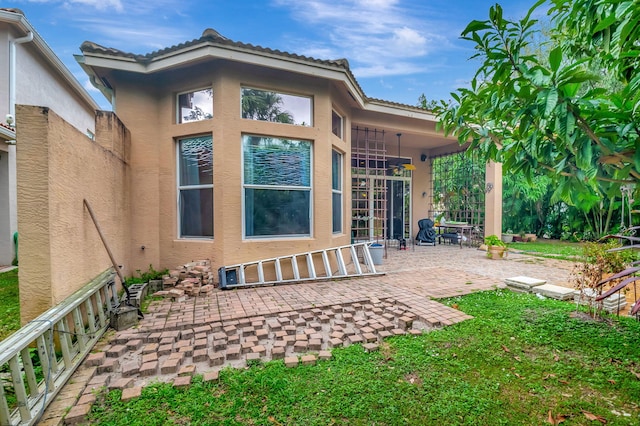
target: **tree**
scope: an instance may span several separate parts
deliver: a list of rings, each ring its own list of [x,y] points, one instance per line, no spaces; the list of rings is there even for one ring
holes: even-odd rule
[[[282,123],[293,124],[294,120],[290,113],[281,109],[282,99],[280,95],[274,92],[244,88],[242,90],[242,117],[250,119]]]
[[[531,41],[539,32],[532,14],[545,0],[539,0],[522,20],[512,21],[503,18],[501,5],[491,7],[487,21],[471,21],[462,34],[462,38],[475,43],[476,57],[482,60],[469,88],[458,89],[452,96],[455,102],[449,105],[442,104],[437,109],[442,127],[447,134],[455,134],[460,143],[470,143],[469,149],[479,151],[485,159],[502,162],[505,169],[532,178],[540,171],[552,176],[557,183],[555,198],[573,205],[595,203],[604,192],[599,182],[606,182],[607,191],[619,191],[621,184],[634,184],[636,192],[640,191],[640,153],[637,148],[640,143],[640,53],[636,40],[640,39],[640,3],[631,1],[609,0],[553,0],[550,11],[552,26],[548,61],[542,61],[531,53]],[[601,88],[602,74],[618,82]],[[597,65],[603,72],[591,72]]]

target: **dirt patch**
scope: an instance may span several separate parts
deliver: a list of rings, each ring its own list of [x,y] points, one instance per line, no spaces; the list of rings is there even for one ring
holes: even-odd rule
[[[418,387],[420,387],[423,385],[423,381],[419,376],[417,373],[413,372],[404,376],[405,381]]]
[[[379,350],[385,361],[392,359],[393,355],[395,352],[389,344],[388,342],[383,341],[380,345],[380,346]]]
[[[569,314],[569,317],[575,319],[580,320],[586,322],[604,322],[604,318],[595,318],[590,314],[586,312],[578,311],[574,311]]]

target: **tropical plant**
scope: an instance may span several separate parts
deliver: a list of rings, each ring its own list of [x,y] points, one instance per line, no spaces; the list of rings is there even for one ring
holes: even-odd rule
[[[497,236],[492,234],[493,235],[486,236],[484,239],[484,243],[489,247],[493,246],[506,247],[506,244],[502,241],[500,237]]]
[[[282,110],[281,106],[283,102],[281,97],[278,93],[256,89],[242,88],[242,117],[244,118],[265,121],[285,123],[290,124],[294,123],[293,117],[289,112]]]
[[[640,154],[638,150],[640,129],[640,49],[636,46],[640,35],[640,3],[614,0],[552,0],[550,12],[552,25],[548,59],[544,62],[529,52],[533,37],[540,34],[532,15],[545,1],[539,0],[520,21],[505,20],[499,4],[490,8],[488,21],[471,21],[462,34],[462,38],[476,44],[476,58],[483,60],[468,88],[460,89],[451,95],[455,102],[449,105],[442,103],[437,110],[445,133],[456,135],[460,143],[470,143],[469,148],[481,154],[485,159],[502,162],[506,170],[532,177],[541,171],[551,176],[557,181],[554,198],[587,210],[598,204],[605,191],[609,194],[618,193],[622,184],[633,184],[637,195],[640,188]],[[600,85],[603,73],[614,84]],[[609,183],[604,191],[599,182]]]

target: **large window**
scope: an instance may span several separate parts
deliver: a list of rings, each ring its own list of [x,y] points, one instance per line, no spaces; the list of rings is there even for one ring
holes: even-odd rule
[[[256,120],[282,123],[306,126],[312,126],[312,98],[308,97],[295,95],[244,87],[241,89],[242,107],[242,118]]]
[[[213,116],[213,96],[212,89],[208,88],[199,90],[177,94],[177,122],[182,123],[211,119]]]
[[[343,194],[342,190],[343,184],[343,179],[342,175],[343,167],[343,155],[333,149],[332,154],[332,213],[333,233],[342,233],[342,210],[343,200],[342,202]]]
[[[249,135],[243,135],[244,187],[245,237],[302,236],[309,236],[311,232],[311,142],[307,141],[281,139]]]
[[[178,144],[178,201],[179,223],[179,234],[181,238],[213,238],[213,165],[212,136],[201,136],[191,138],[179,139]]]

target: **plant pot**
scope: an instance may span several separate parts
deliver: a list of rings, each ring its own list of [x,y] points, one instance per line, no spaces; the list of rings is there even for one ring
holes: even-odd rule
[[[510,243],[512,242],[514,238],[513,234],[502,234],[501,239],[504,243]]]
[[[495,260],[504,258],[507,250],[506,247],[500,246],[489,246],[487,250],[487,257]]]
[[[527,239],[527,241],[534,242],[537,240],[537,235],[535,234],[525,234],[525,236]]]

